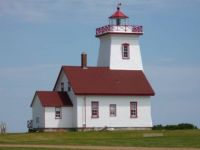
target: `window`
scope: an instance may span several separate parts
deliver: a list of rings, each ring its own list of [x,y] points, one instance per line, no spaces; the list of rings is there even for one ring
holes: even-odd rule
[[[61,91],[64,91],[64,82],[61,82]]]
[[[36,123],[39,124],[39,117],[36,117]]]
[[[71,91],[71,85],[69,81],[68,84],[68,92]]]
[[[55,118],[57,119],[61,119],[62,118],[61,115],[61,107],[56,107],[55,110]]]
[[[130,117],[133,118],[137,118],[137,102],[130,102]]]
[[[99,102],[95,101],[91,102],[92,113],[91,111],[92,115],[91,117],[94,118],[99,118]]]
[[[117,26],[121,25],[121,19],[117,18],[116,20],[116,24]]]
[[[116,117],[116,104],[110,104],[110,117]]]
[[[129,59],[130,58],[129,53],[130,53],[129,50],[129,44],[128,43],[124,43],[123,45],[122,43],[122,59]]]

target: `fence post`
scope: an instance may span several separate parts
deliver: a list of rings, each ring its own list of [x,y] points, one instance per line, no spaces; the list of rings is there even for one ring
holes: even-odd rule
[[[2,132],[2,121],[0,124],[0,135]]]
[[[6,132],[6,123],[5,122],[1,122],[0,125],[0,134],[5,134]]]

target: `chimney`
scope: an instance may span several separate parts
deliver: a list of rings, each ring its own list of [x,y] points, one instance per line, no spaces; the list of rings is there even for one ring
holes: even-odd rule
[[[81,55],[81,66],[83,69],[87,69],[87,55],[84,51]]]

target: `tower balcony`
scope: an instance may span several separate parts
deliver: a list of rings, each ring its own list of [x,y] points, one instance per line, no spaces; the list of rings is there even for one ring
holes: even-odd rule
[[[109,33],[114,34],[129,34],[142,35],[143,33],[143,27],[139,25],[107,25],[96,29],[96,37],[98,37]]]

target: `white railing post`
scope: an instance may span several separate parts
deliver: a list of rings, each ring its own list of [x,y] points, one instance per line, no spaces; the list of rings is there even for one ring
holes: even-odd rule
[[[107,25],[96,29],[96,36],[99,36],[110,32],[123,33],[128,33],[139,34],[143,34],[143,27],[138,25]]]

